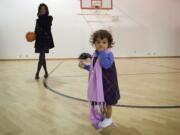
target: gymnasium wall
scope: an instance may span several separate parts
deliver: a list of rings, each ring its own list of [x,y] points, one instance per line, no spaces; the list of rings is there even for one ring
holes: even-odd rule
[[[137,24],[132,27],[120,27],[115,35],[120,35],[117,39],[121,47],[120,54],[124,56],[180,56],[180,19],[179,15],[180,9],[180,0],[132,0],[134,1],[128,0],[115,0],[114,3],[115,8],[122,12],[131,18]]]
[[[55,45],[56,46],[47,57],[50,58],[75,58],[82,52],[92,52],[93,49],[89,43],[89,38],[92,31],[103,27],[108,28],[111,30],[116,42],[114,49],[116,57],[129,57],[164,56],[180,56],[180,20],[179,16],[180,8],[180,0],[132,0],[114,0],[114,9],[112,13],[112,16],[118,17],[118,21],[103,25],[93,24],[97,26],[93,30],[81,15],[77,15],[80,11],[79,6],[79,0],[12,0],[14,1],[0,0],[0,7],[0,59],[33,59],[38,57],[34,52],[33,43],[27,43],[25,39],[25,33],[28,31],[33,31],[34,29],[38,5],[42,2],[48,4],[50,11],[54,18],[52,29]]]

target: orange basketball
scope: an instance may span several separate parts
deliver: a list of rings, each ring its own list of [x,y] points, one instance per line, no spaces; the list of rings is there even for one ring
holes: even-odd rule
[[[33,42],[35,40],[36,36],[35,32],[27,32],[26,36],[26,40],[29,42]]]

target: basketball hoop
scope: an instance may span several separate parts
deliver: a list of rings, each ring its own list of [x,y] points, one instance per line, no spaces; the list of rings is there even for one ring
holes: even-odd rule
[[[95,5],[94,8],[96,9],[100,9],[100,6],[99,5]]]
[[[79,15],[92,15],[96,16],[99,15],[97,16],[102,15],[110,15],[111,9],[112,11],[113,5],[112,0],[80,0],[80,11]]]
[[[110,24],[112,21],[112,13],[111,15],[112,9],[112,0],[80,0],[81,4],[80,2],[81,7],[80,9],[80,13],[77,14],[80,15],[83,17],[84,21],[85,20],[92,31],[96,30],[98,28],[109,28],[109,27],[105,25],[108,24],[106,25]]]
[[[102,6],[102,1],[96,0],[92,0],[94,1],[91,1],[92,8],[96,9],[100,9]]]

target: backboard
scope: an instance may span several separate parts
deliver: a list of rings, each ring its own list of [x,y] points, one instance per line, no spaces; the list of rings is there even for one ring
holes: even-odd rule
[[[80,3],[81,9],[85,9],[92,10],[90,9],[94,10],[92,9],[96,10],[98,9],[101,10],[111,10],[113,7],[113,0],[80,0]]]

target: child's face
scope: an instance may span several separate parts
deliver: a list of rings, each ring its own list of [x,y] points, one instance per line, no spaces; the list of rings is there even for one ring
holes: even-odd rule
[[[107,38],[101,39],[102,38],[97,38],[97,40],[95,42],[95,46],[97,51],[105,51],[108,47],[108,39]]]
[[[45,6],[42,6],[40,10],[40,14],[39,12],[40,15],[45,15],[47,11],[46,10]]]

